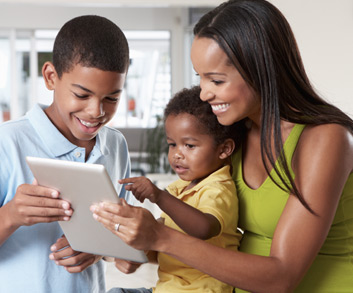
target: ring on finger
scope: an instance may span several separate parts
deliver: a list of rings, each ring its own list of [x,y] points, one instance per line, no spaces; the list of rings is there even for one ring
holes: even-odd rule
[[[116,223],[114,226],[115,231],[118,232],[119,231],[120,223]]]

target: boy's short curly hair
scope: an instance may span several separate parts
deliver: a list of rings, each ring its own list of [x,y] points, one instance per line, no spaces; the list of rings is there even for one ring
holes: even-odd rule
[[[64,73],[70,72],[75,65],[79,64],[86,67],[93,67],[105,71],[110,71],[124,73],[127,71],[129,64],[129,49],[127,40],[124,34],[118,26],[106,18],[95,15],[84,15],[72,19],[64,24],[60,30],[54,42],[53,55],[53,64],[59,77]]]
[[[177,115],[185,113],[195,116],[199,123],[200,132],[213,136],[216,145],[223,143],[226,139],[230,138],[234,140],[237,149],[240,146],[243,132],[241,123],[237,123],[227,126],[221,125],[218,121],[216,115],[212,111],[210,104],[207,102],[203,102],[200,98],[200,93],[201,91],[200,86],[195,86],[189,89],[185,88],[174,95],[167,105],[164,112],[164,121],[171,115]]]

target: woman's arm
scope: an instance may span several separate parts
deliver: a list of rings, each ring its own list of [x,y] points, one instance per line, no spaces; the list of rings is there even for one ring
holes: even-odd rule
[[[117,235],[127,243],[139,249],[150,249],[166,253],[189,265],[233,286],[255,292],[284,292],[291,291],[298,285],[315,258],[326,238],[332,223],[341,194],[346,181],[353,168],[353,137],[346,129],[338,125],[323,125],[305,129],[299,142],[293,160],[293,166],[296,176],[295,180],[304,198],[317,215],[310,213],[299,201],[295,196],[290,196],[274,233],[270,256],[265,257],[236,252],[213,246],[203,241],[178,232],[155,222],[152,215],[144,209],[126,206],[114,207],[108,204],[104,204],[102,209],[97,210],[98,215],[106,214],[104,218],[97,218],[113,231],[113,220],[122,223]]]

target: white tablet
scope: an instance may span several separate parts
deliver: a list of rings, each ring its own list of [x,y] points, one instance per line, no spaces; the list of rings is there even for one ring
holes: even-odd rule
[[[117,203],[119,200],[118,195],[108,174],[104,166],[97,164],[91,164],[76,162],[44,158],[26,157],[26,161],[30,168],[39,185],[53,188],[60,191],[61,197],[70,202],[74,213],[69,221],[58,221],[72,248],[77,251],[86,252],[98,255],[109,256],[137,262],[146,262],[147,258],[144,252],[133,248],[126,244],[118,237],[112,233],[100,223],[93,219],[92,213],[89,207],[94,203],[98,203],[102,201],[108,201]]]

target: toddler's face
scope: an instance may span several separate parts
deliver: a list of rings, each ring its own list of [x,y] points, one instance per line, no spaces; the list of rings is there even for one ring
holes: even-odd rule
[[[94,144],[94,139],[100,129],[109,122],[116,112],[125,80],[126,74],[116,73],[118,72],[103,71],[96,68],[90,68],[76,65],[72,71],[63,74],[61,79],[56,78],[53,83],[54,97],[54,102],[46,111],[49,117],[64,136],[74,144],[83,147]]]
[[[222,166],[224,162],[220,157],[220,146],[215,146],[214,138],[211,135],[200,132],[200,125],[195,117],[186,113],[175,115],[169,115],[166,120],[165,125],[167,140],[169,147],[168,159],[172,168],[180,178],[186,181],[193,181],[197,183]]]

